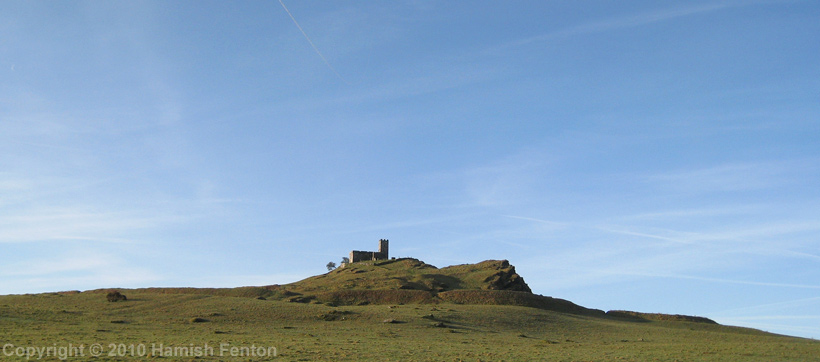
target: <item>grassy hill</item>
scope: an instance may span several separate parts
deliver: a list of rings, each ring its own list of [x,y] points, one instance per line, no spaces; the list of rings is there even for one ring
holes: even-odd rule
[[[105,290],[24,295],[0,296],[0,331],[5,347],[3,359],[24,361],[26,356],[15,353],[29,347],[84,346],[83,355],[70,360],[90,360],[92,346],[98,344],[103,354],[92,359],[100,361],[170,360],[313,361],[335,360],[422,361],[606,361],[615,360],[648,361],[816,361],[820,351],[820,342],[776,335],[750,329],[719,325],[705,318],[612,311],[607,313],[578,306],[570,302],[531,294],[522,279],[506,261],[493,261],[438,269],[412,258],[379,262],[358,263],[288,285],[224,289],[154,288],[120,291],[128,297],[127,301],[107,302]],[[53,353],[43,360],[59,360]],[[265,351],[254,355],[241,353]]]
[[[489,260],[474,264],[467,264],[438,268],[413,258],[402,258],[390,260],[359,262],[290,284],[258,287],[223,288],[152,288],[139,290],[161,293],[203,294],[225,296],[262,298],[292,302],[326,304],[332,306],[380,304],[434,304],[439,303],[524,306],[575,314],[603,316],[604,311],[583,307],[566,300],[533,294],[524,280],[507,260]],[[715,323],[709,319],[701,317],[652,314],[624,311],[611,311],[606,314],[623,318],[661,320],[682,320]]]
[[[416,259],[403,258],[399,259],[354,263],[334,270],[326,274],[320,275],[287,285],[286,288],[303,292],[335,291],[356,289],[361,290],[384,290],[395,289],[437,292],[461,289],[531,291],[507,260],[490,260],[475,264],[456,265],[440,269]]]

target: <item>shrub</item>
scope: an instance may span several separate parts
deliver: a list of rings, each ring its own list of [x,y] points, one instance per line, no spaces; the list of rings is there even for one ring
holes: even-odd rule
[[[109,302],[113,302],[126,301],[127,297],[119,292],[120,291],[113,291],[108,293],[106,297]]]

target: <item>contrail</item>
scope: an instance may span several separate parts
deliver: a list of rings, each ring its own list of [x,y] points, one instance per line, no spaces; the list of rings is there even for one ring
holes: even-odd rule
[[[279,2],[283,8],[306,39],[314,50],[321,58],[324,62],[334,73],[340,79],[347,84],[349,84],[335,69],[328,61],[315,45],[285,5],[282,0],[279,0]]]

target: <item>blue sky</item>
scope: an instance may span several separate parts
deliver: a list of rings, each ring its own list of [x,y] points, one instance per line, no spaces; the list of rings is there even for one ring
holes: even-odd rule
[[[815,338],[820,337],[820,71],[820,3],[813,1],[583,1],[284,1],[309,41],[278,2],[177,1],[3,2],[0,9],[0,245],[5,262],[0,267],[0,294],[112,287],[184,286],[221,287],[286,283],[324,272],[327,261],[338,261],[352,249],[375,249],[379,238],[390,238],[393,256],[411,256],[439,266],[508,258],[536,293],[568,299],[588,307],[702,315],[723,323]]]

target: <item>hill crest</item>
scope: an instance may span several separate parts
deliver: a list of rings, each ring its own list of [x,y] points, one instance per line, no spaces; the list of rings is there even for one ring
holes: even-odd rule
[[[289,284],[253,287],[223,288],[146,288],[137,290],[166,294],[198,294],[278,300],[296,303],[324,304],[330,306],[341,306],[423,304],[449,303],[471,305],[505,305],[529,307],[571,314],[634,320],[679,321],[718,324],[710,319],[702,317],[625,311],[608,311],[586,308],[567,300],[534,294],[524,280],[507,260],[488,260],[473,264],[462,264],[439,268],[414,258],[397,259],[356,262],[334,270]],[[109,292],[113,289],[101,289],[93,292]]]
[[[507,260],[488,260],[474,264],[464,264],[438,268],[415,258],[401,258],[381,261],[369,261],[353,263],[326,273],[282,286],[290,290],[299,290],[304,292],[350,290],[418,290],[436,293],[454,290],[506,290],[532,293],[530,288]]]

